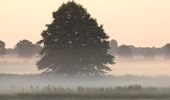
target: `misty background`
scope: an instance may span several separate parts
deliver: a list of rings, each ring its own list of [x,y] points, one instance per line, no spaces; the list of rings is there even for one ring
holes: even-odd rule
[[[42,5],[38,8],[34,10],[30,10],[36,5],[29,6],[30,9],[26,9],[24,5],[26,3],[19,0],[11,5],[12,4],[3,0],[2,4],[6,4],[10,7],[13,6],[12,12],[18,11],[19,15],[15,14],[14,19],[7,22],[3,20],[6,24],[0,25],[3,26],[0,36],[2,37],[0,44],[0,92],[9,91],[22,91],[23,88],[28,89],[38,86],[43,88],[49,85],[69,87],[73,88],[78,86],[91,87],[110,87],[123,86],[135,84],[139,84],[143,86],[158,87],[166,87],[170,88],[168,84],[170,83],[170,67],[169,69],[170,61],[170,45],[168,35],[169,37],[169,22],[168,24],[169,18],[166,9],[170,3],[169,1],[163,2],[159,0],[154,1],[150,0],[148,3],[146,0],[138,2],[133,0],[127,3],[127,1],[123,3],[116,1],[108,1],[109,8],[106,8],[107,12],[104,14],[105,10],[101,10],[101,5],[103,2],[99,1],[99,6],[96,6],[99,12],[98,13],[93,10],[94,5],[97,1],[92,1],[92,4],[88,6],[88,1],[84,1],[80,0],[81,3],[90,9],[95,18],[99,19],[99,22],[103,22],[107,33],[112,37],[109,41],[110,48],[105,54],[110,54],[115,57],[113,60],[116,63],[112,65],[107,65],[113,70],[105,75],[107,76],[79,76],[73,77],[61,76],[57,74],[43,73],[45,71],[37,69],[37,63],[42,57],[40,53],[43,47],[42,45],[36,43],[39,39],[40,31],[45,28],[41,26],[51,21],[50,17],[39,17],[47,11],[37,13],[36,11],[45,6],[48,8],[45,4],[45,0]],[[17,10],[21,8],[20,7],[26,10],[25,12],[34,11],[35,16],[31,16],[29,20],[25,21],[26,16],[24,15],[23,10]],[[9,9],[6,8],[7,11],[2,10],[3,16],[1,20],[5,18],[10,19]],[[113,6],[116,8],[112,8],[113,5],[109,5],[109,3],[114,4],[121,4],[121,6]],[[48,14],[52,12],[54,6],[50,6],[53,7],[47,10]],[[19,2],[24,3],[22,6],[17,6]],[[32,4],[33,1],[27,1],[26,4]],[[23,19],[19,17],[23,13]],[[35,24],[36,17],[39,20]],[[10,26],[8,26],[8,22],[13,24]],[[100,16],[101,13],[107,17]],[[69,42],[69,44],[73,44],[73,41]],[[15,24],[19,25],[16,27],[12,27],[16,25]],[[38,3],[41,1],[37,1],[34,3]],[[111,15],[109,18],[106,16]],[[102,26],[100,26],[100,27],[102,31]],[[110,20],[111,18],[115,20]],[[106,35],[105,39],[108,37]],[[56,3],[51,2],[52,4]],[[32,12],[31,15],[34,15]],[[33,21],[32,18],[35,18]],[[107,47],[107,44],[104,45]],[[19,27],[19,31],[17,27]],[[20,22],[22,23],[15,23]]]
[[[168,43],[160,48],[152,47],[136,47],[133,45],[119,45],[118,41],[117,41],[113,39],[110,41],[110,48],[107,53],[113,54],[111,55],[115,56],[115,60],[116,64],[108,66],[113,70],[108,74],[117,75],[115,76],[124,75],[136,75],[153,76],[170,75],[170,67],[169,69],[170,62],[169,57],[170,57],[169,53],[169,49],[170,47]],[[27,40],[21,40],[23,41],[19,41],[16,45],[15,48],[5,48],[5,54],[2,54],[4,55],[0,57],[0,73],[5,74],[39,74],[42,72],[37,69],[36,63],[40,58],[41,57],[39,54],[42,48],[41,46],[37,44],[33,44],[31,41]],[[24,44],[20,46],[24,46],[25,45],[29,47],[31,48],[29,48],[23,49],[22,48],[20,52],[17,48],[17,44],[19,44],[23,42],[27,42]]]

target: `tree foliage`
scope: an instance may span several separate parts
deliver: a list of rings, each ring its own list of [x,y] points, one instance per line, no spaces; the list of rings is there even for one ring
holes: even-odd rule
[[[5,44],[6,43],[0,40],[0,56],[3,57],[3,55],[7,54],[6,53]]]
[[[166,44],[163,48],[164,50],[165,58],[166,58],[170,59],[170,43]]]
[[[35,53],[35,47],[33,43],[28,40],[24,40],[20,41],[17,43],[15,48],[19,57],[25,58],[29,58],[33,56]]]
[[[43,44],[43,50],[41,51],[42,57],[40,61],[37,64],[39,70],[44,70],[52,72],[67,74],[74,74],[72,75],[79,74],[102,74],[106,72],[107,71],[111,71],[111,69],[106,65],[109,64],[113,64],[113,56],[112,56],[106,52],[109,48],[109,42],[106,40],[109,38],[106,33],[105,33],[102,25],[98,26],[96,19],[92,18],[85,8],[78,4],[73,1],[71,1],[59,7],[58,11],[54,12],[53,15],[54,20],[51,24],[47,25],[47,30],[43,31],[41,35],[42,35],[43,40],[42,38],[39,43]]]
[[[38,44],[34,44],[34,50],[35,54],[38,54],[38,56],[42,49],[42,46],[37,43]]]
[[[133,53],[130,46],[125,45],[121,45],[118,49],[118,55],[124,57],[132,57],[133,55]]]
[[[113,38],[110,42],[110,47],[114,47],[112,48],[117,47],[118,47],[118,42],[114,39]]]
[[[109,53],[113,55],[116,55],[117,53],[118,46],[118,42],[116,40],[112,39],[109,44],[110,46]]]

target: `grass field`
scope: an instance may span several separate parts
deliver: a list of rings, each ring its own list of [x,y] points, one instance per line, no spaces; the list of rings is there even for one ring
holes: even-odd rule
[[[170,88],[168,84],[170,83],[170,77],[166,76],[155,77],[135,76],[118,76],[96,77],[71,77],[52,75],[9,75],[1,74],[0,77],[0,100],[170,100]]]
[[[21,89],[23,90],[17,92],[1,93],[0,96],[0,100],[170,100],[170,89],[168,88],[161,88],[147,87],[143,87],[140,85],[134,85],[122,87],[118,87],[112,88],[111,87],[105,88],[91,88],[85,87],[87,88],[82,87],[78,87],[73,89],[69,88],[60,87],[50,86],[50,85],[46,87],[34,87],[30,86],[29,92],[28,90]]]

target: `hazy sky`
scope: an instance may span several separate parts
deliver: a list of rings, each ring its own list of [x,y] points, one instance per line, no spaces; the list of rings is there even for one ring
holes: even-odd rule
[[[132,44],[138,46],[158,46],[156,47],[162,46],[168,42],[170,42],[170,0],[74,0],[78,3],[82,4],[88,10],[92,17],[96,18],[100,24],[104,24],[105,31],[110,35],[110,37],[115,39],[121,44]],[[52,19],[52,12],[57,10],[58,7],[64,2],[69,0],[0,0],[0,39],[6,42],[7,47],[12,47],[20,40],[24,39],[28,39],[34,42],[38,41],[41,37],[40,35],[42,30],[46,29],[45,24],[51,23]]]

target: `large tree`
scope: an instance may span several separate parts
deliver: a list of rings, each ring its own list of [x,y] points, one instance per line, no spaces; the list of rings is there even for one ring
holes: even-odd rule
[[[42,56],[41,60],[37,62],[38,69],[41,70],[46,70],[47,72],[51,72],[67,74],[73,75],[80,74],[92,74],[94,75],[99,74],[103,74],[108,71],[112,71],[111,70],[107,65],[108,64],[113,64],[113,58],[115,58],[106,52],[109,48],[109,43],[107,39],[109,38],[106,33],[105,33],[102,25],[98,26],[96,19],[92,18],[85,8],[78,4],[73,1],[71,1],[59,7],[58,11],[54,12],[53,15],[54,20],[53,20],[52,24],[48,25],[47,26],[47,30],[43,31],[41,35],[42,35],[43,40],[42,38],[39,43],[43,44],[43,49],[41,52]]]
[[[5,56],[6,52],[5,47],[5,42],[4,42],[0,40],[0,55],[2,58],[4,54]]]
[[[33,43],[31,41],[27,40],[23,40],[21,41],[20,41],[17,43],[15,48],[19,57],[25,58],[29,58],[33,56],[35,53],[35,47]]]

